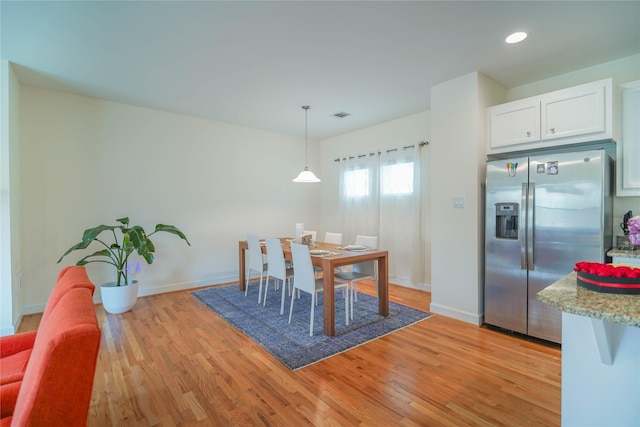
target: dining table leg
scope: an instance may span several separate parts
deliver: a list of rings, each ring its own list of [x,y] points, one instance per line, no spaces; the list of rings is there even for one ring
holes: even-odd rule
[[[246,283],[245,282],[245,249],[241,241],[239,244],[239,257],[238,255],[239,263],[239,289],[244,292],[245,290]]]
[[[379,314],[388,318],[389,314],[389,297],[388,274],[388,260],[387,256],[383,256],[378,259],[378,305]]]
[[[323,300],[324,334],[328,336],[335,336],[335,323],[334,314],[335,310],[334,285],[334,274],[323,274]],[[323,271],[328,272],[333,271],[333,267],[327,262],[328,266],[323,266]]]

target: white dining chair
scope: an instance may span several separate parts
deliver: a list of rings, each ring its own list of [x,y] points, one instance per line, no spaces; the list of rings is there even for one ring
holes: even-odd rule
[[[317,297],[317,294],[323,291],[323,279],[315,279],[309,247],[301,244],[291,243],[291,250],[294,268],[294,272],[293,291],[291,295],[291,303],[288,323],[291,324],[296,290],[306,292],[311,295],[310,314],[310,336],[313,336],[314,316]],[[344,288],[347,292],[343,292],[345,301],[345,324],[349,325],[349,295],[347,283],[336,283],[334,287],[336,289]]]
[[[316,239],[317,235],[317,231],[311,230],[304,230],[303,233],[303,235],[311,235],[312,242],[314,242],[318,239]]]
[[[266,277],[266,281],[263,306],[266,306],[267,296],[269,285],[269,278],[273,276],[276,290],[278,287],[278,281],[281,281],[282,288],[280,316],[284,314],[285,291],[288,289],[291,294],[291,279],[294,273],[291,267],[288,268],[285,263],[284,253],[280,239],[274,238],[265,238],[268,267]]]
[[[268,270],[268,266],[261,248],[259,238],[257,235],[247,234],[248,252],[248,270],[246,275],[245,288],[245,296],[246,298],[249,286],[251,271],[259,272],[260,276],[258,302],[260,304],[262,297],[262,289],[263,275]]]
[[[357,282],[361,280],[370,279],[375,280],[376,292],[376,297],[378,294],[378,290],[377,261],[368,261],[359,263],[353,265],[351,271],[342,270],[334,274],[334,279],[342,283],[349,283],[349,288],[351,308],[351,318],[353,318],[354,312],[354,301],[357,302]],[[357,235],[355,241],[355,246],[362,246],[371,249],[377,249],[378,243],[378,236],[371,236]]]
[[[342,233],[328,232],[325,233],[324,241],[325,243],[338,244],[338,245],[342,244]]]
[[[325,232],[324,243],[337,244],[339,245],[342,244],[342,233],[329,232]],[[322,269],[323,268],[314,266],[314,271],[316,275],[317,278],[319,274],[321,271],[322,273]],[[338,271],[340,270],[335,270]]]

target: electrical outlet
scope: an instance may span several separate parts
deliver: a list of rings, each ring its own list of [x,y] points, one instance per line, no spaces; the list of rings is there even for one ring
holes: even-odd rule
[[[453,207],[456,208],[464,208],[465,206],[465,197],[463,196],[454,196],[453,199]]]

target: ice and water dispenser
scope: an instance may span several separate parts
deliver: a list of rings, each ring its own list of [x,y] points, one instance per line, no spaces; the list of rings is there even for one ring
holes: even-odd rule
[[[512,239],[517,240],[518,238],[518,223],[519,203],[495,203],[495,222],[496,238]]]

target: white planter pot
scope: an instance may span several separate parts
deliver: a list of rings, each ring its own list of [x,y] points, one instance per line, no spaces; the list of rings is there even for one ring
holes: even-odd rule
[[[103,284],[100,287],[102,303],[105,310],[109,313],[114,314],[118,314],[126,312],[133,308],[136,304],[138,293],[138,281],[134,280],[125,286],[116,286],[116,282],[111,282]]]

